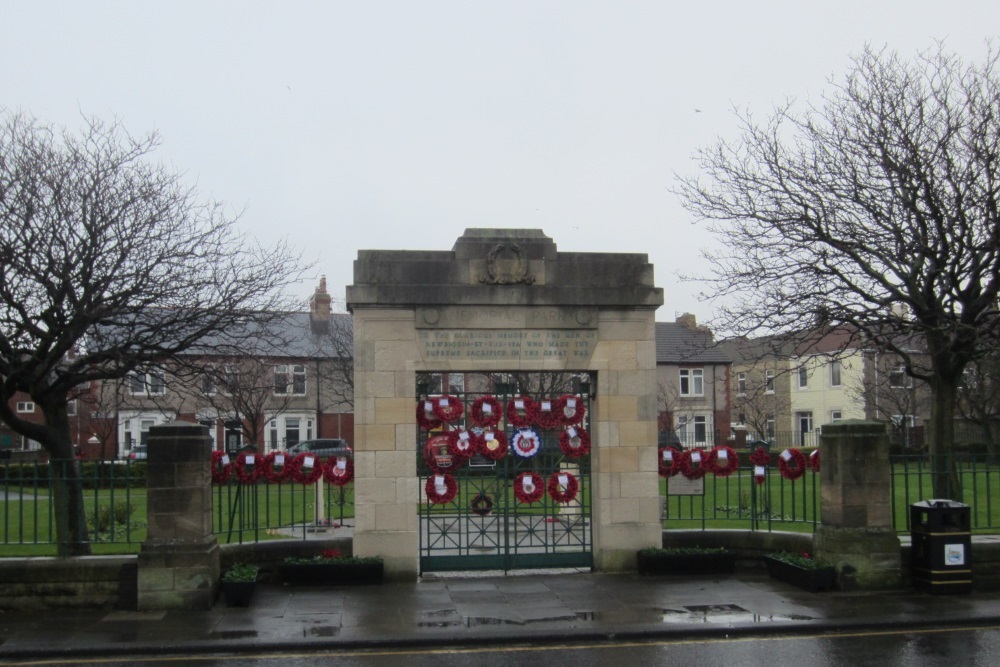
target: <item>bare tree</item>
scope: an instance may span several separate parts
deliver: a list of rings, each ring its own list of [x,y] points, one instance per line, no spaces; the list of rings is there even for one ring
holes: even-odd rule
[[[0,418],[14,430],[39,442],[50,457],[59,556],[90,553],[79,470],[73,455],[66,404],[77,386],[91,381],[123,378],[134,368],[163,363],[212,338],[214,346],[237,349],[251,330],[247,323],[290,308],[284,293],[307,270],[285,244],[264,248],[238,233],[234,219],[220,203],[199,201],[196,191],[182,184],[180,175],[149,159],[160,143],[156,133],[134,138],[119,124],[88,119],[79,133],[46,125],[24,114],[0,113],[0,406]],[[29,394],[45,416],[44,424],[28,423],[11,410],[7,402],[17,390]]]
[[[316,345],[317,373],[321,381],[322,391],[320,399],[326,406],[341,405],[353,411],[354,397],[353,387],[354,379],[353,319],[347,312],[332,313],[328,322],[323,322],[318,325],[318,330],[314,330]]]
[[[738,113],[743,133],[735,143],[723,142],[698,154],[705,177],[680,178],[677,190],[689,212],[710,223],[722,249],[708,254],[713,273],[709,281],[724,304],[716,328],[742,335],[799,331],[817,324],[852,327],[855,340],[844,340],[845,347],[873,347],[899,354],[907,373],[928,383],[934,396],[927,435],[934,461],[933,486],[936,497],[960,497],[959,481],[946,455],[952,451],[957,394],[964,369],[996,347],[1000,274],[1000,113],[1000,78],[997,73],[998,52],[991,44],[983,64],[968,64],[939,46],[907,63],[894,53],[866,48],[819,106],[799,113],[791,102],[777,109],[763,126],[749,112]],[[900,337],[921,337],[930,366],[921,369],[909,350],[896,344]]]
[[[982,430],[990,454],[996,454],[1000,445],[1000,356],[990,355],[967,368],[959,394],[958,412],[961,416]]]

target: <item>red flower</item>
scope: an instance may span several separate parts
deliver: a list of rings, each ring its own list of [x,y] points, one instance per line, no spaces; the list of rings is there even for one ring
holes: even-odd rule
[[[343,557],[342,552],[336,549],[323,550],[322,554],[323,558],[332,559],[338,559]]]

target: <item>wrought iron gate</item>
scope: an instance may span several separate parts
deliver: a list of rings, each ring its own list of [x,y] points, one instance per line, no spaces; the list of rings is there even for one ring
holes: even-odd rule
[[[463,405],[463,417],[438,425],[426,419],[418,429],[417,455],[421,496],[420,511],[420,572],[451,570],[502,570],[555,567],[592,567],[591,496],[591,470],[588,438],[591,411],[590,378],[588,374],[572,374],[567,393],[530,394],[519,389],[530,382],[513,380],[502,374],[450,374],[424,375],[418,385],[418,422],[421,412],[443,399]],[[542,417],[529,426],[520,427],[508,419],[508,407],[527,396]],[[478,398],[502,406],[497,425],[486,428],[479,427],[469,413]],[[467,459],[444,445],[449,439],[459,443],[459,449],[492,447],[505,436],[509,451],[495,460],[478,452]],[[547,412],[562,406],[560,399],[578,403],[583,416],[576,424],[555,424]],[[527,412],[514,406],[515,419],[523,422]],[[535,454],[525,457],[514,452],[517,447],[524,455],[537,448]],[[534,487],[541,481],[541,493]]]

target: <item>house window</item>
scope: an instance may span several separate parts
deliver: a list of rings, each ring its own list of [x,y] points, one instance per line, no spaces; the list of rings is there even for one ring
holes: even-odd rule
[[[704,396],[704,373],[703,369],[679,369],[680,387],[680,396]]]
[[[797,373],[798,379],[798,386],[801,390],[808,387],[808,372],[805,366],[800,366]]]
[[[449,393],[459,395],[465,392],[464,373],[448,373],[448,381]]]
[[[67,416],[76,416],[78,408],[78,403],[76,399],[67,401]]]
[[[677,425],[675,431],[678,439],[681,445],[686,445],[688,436],[688,416],[677,416]]]
[[[35,403],[27,401],[25,402],[18,402],[17,404],[16,411],[19,413],[33,413],[35,410]]]
[[[162,372],[151,371],[146,373],[136,372],[129,375],[129,382],[130,394],[138,396],[157,396],[165,394],[165,378]]]
[[[694,417],[694,439],[697,444],[703,444],[707,442],[707,419],[704,415]]]
[[[842,419],[842,410],[832,410],[830,413],[830,417],[831,421],[838,421]]]
[[[231,365],[223,366],[221,381],[223,393],[227,395],[233,394],[239,386],[239,370],[237,366]]]
[[[306,391],[306,373],[304,365],[276,365],[274,369],[274,391],[275,395],[305,395]]]
[[[908,388],[912,387],[912,378],[906,374],[905,366],[902,365],[895,367],[889,371],[889,386],[892,388]]]
[[[740,395],[745,395],[747,388],[747,374],[744,372],[738,372],[737,375],[737,393]]]
[[[149,429],[155,425],[157,420],[152,418],[140,418],[124,420],[124,446],[130,450],[137,445],[148,445]]]
[[[271,450],[286,449],[301,442],[314,439],[313,433],[314,419],[302,416],[292,416],[286,415],[269,421],[268,436]]]
[[[774,378],[774,371],[770,370],[765,370],[765,392],[771,394],[775,393]]]
[[[765,436],[768,441],[773,441],[775,437],[775,418],[773,414],[769,414],[766,416],[765,429]]]
[[[210,373],[206,373],[201,376],[201,393],[207,396],[216,395],[216,386],[214,377]]]
[[[830,374],[830,387],[837,387],[841,386],[841,371],[842,369],[840,361],[834,360],[829,364]]]

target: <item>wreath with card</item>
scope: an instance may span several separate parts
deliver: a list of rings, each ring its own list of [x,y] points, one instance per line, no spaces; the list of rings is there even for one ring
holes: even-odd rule
[[[321,461],[315,455],[304,452],[302,452],[289,462],[289,476],[295,482],[304,485],[310,485],[316,483],[323,473],[323,466]]]
[[[661,477],[674,477],[680,470],[680,466],[681,452],[677,448],[670,446],[659,447],[658,454],[658,472]]]
[[[518,428],[526,428],[531,426],[537,419],[539,406],[528,396],[516,396],[508,401],[506,412],[508,423]]]
[[[783,451],[778,458],[778,465],[779,471],[783,478],[792,481],[798,480],[804,475],[807,465],[807,461],[805,456],[798,448],[790,448]]]
[[[290,456],[284,452],[271,452],[265,457],[262,465],[264,478],[269,482],[274,483],[280,483],[286,481],[289,477],[289,468],[288,463]]]
[[[547,483],[547,489],[550,497],[557,503],[565,504],[574,500],[577,496],[579,488],[579,483],[577,479],[573,474],[566,472],[556,472],[551,475]]]
[[[222,485],[228,482],[232,473],[232,466],[229,455],[221,451],[213,451],[211,457],[211,480],[214,485]]]
[[[571,458],[579,458],[584,456],[590,451],[591,443],[591,439],[589,433],[581,427],[575,426],[571,426],[562,432],[560,435],[559,445],[562,452],[567,456]]]
[[[499,400],[491,396],[482,396],[474,400],[470,408],[470,417],[475,425],[485,428],[490,428],[496,426],[499,422],[503,414],[503,408]]]
[[[428,501],[433,504],[446,504],[452,502],[457,495],[458,487],[456,480],[450,474],[434,474],[429,477],[425,484],[425,490]]]
[[[546,490],[545,483],[540,475],[531,471],[526,471],[517,476],[514,481],[514,492],[516,497],[519,502],[527,504],[532,504],[541,500]]]
[[[681,454],[679,465],[680,471],[688,479],[695,480],[703,478],[709,469],[706,454],[703,449],[699,448],[684,450]]]
[[[354,477],[354,465],[352,459],[345,457],[330,457],[323,467],[323,477],[325,481],[335,486],[342,487],[352,481]]]
[[[506,436],[503,431],[486,431],[482,435],[477,437],[477,452],[489,460],[497,461],[501,460],[507,455],[509,447]]]
[[[724,445],[713,448],[708,455],[708,466],[715,476],[726,478],[733,474],[739,468],[739,460],[735,450],[731,447]]]

